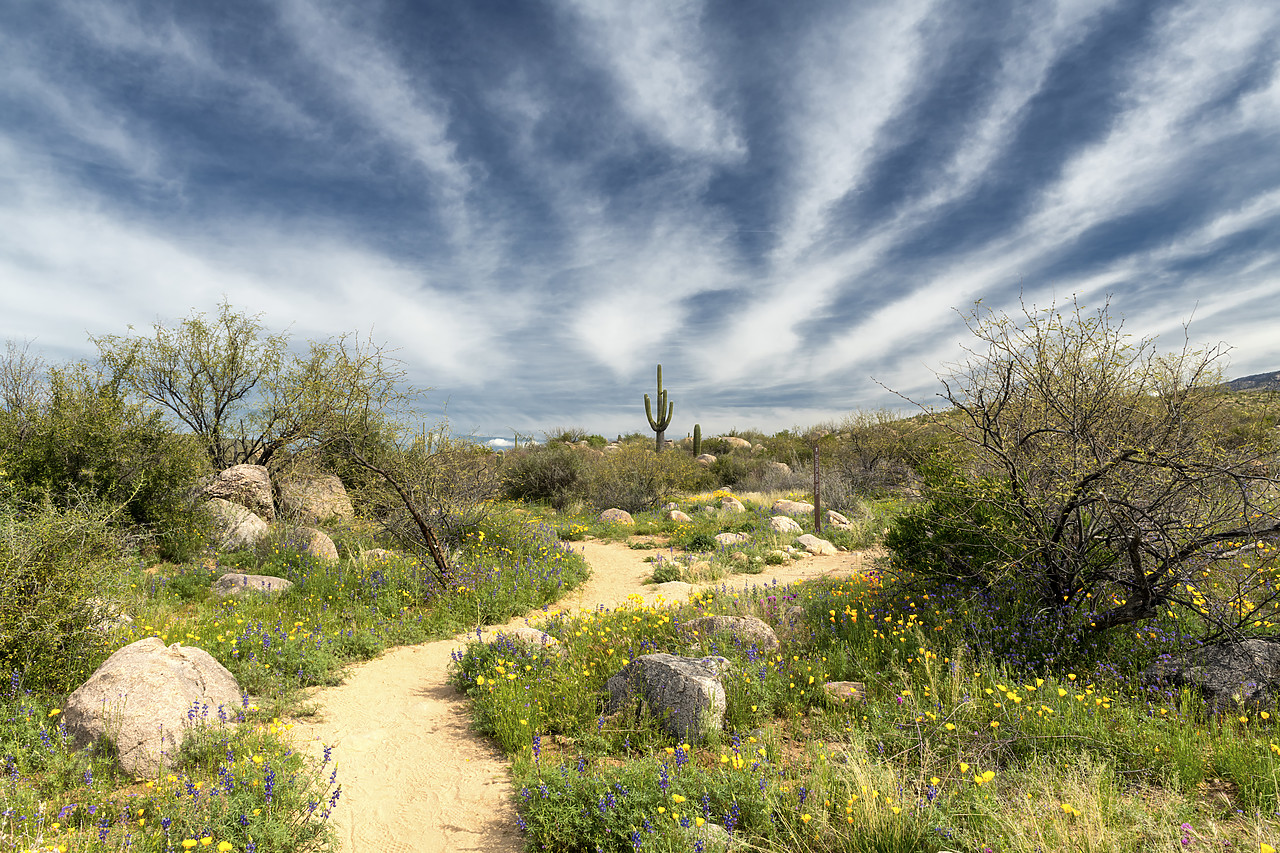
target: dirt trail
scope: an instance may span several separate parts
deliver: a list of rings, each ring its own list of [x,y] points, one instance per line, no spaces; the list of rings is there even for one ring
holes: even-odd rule
[[[390,649],[374,660],[347,669],[344,684],[312,693],[310,701],[318,713],[294,723],[294,739],[318,756],[328,743],[338,764],[342,795],[332,817],[344,853],[473,851],[518,852],[523,843],[516,827],[508,764],[498,750],[469,730],[470,711],[466,698],[446,682],[452,652],[464,647],[470,636]],[[653,567],[642,560],[651,552],[630,550],[625,544],[575,543],[593,570],[590,580],[554,606],[555,610],[611,608],[652,589],[643,584]],[[863,568],[866,552],[854,552],[771,567],[761,575],[734,575],[727,581],[737,586],[850,574]]]

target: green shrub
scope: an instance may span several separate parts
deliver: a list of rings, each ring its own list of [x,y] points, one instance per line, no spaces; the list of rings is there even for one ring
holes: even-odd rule
[[[652,573],[652,579],[654,583],[664,583],[683,580],[683,571],[679,563],[668,561],[664,561],[657,564]]]
[[[654,453],[648,446],[633,445],[620,448],[592,461],[585,471],[586,499],[598,510],[614,507],[633,512],[655,509],[684,492],[696,491],[705,485],[705,472],[689,455],[677,452]]]
[[[163,557],[178,561],[190,559],[203,544],[205,528],[189,493],[200,477],[211,471],[206,458],[193,437],[176,433],[160,416],[124,402],[111,382],[83,364],[50,370],[48,395],[37,406],[20,411],[0,411],[0,467],[13,494],[22,502],[68,507],[86,499],[122,507],[121,519],[142,528]]]
[[[45,505],[21,513],[13,502],[0,503],[0,674],[18,671],[28,688],[68,693],[88,676],[103,656],[100,634],[95,630],[114,575],[118,574],[125,545],[108,509],[96,506],[61,509]]]
[[[677,542],[677,546],[687,551],[705,552],[717,550],[718,544],[712,535],[705,533],[699,532],[691,535],[685,539]]]
[[[586,466],[585,453],[563,444],[551,444],[508,453],[504,461],[503,476],[506,495],[514,500],[531,501],[549,501],[556,509],[562,509],[583,492]]]

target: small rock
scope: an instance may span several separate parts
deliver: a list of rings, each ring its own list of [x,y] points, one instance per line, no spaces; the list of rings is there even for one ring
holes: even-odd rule
[[[681,581],[671,581],[654,585],[644,599],[652,602],[660,598],[670,603],[682,603],[687,601],[694,590],[693,584]]]
[[[272,576],[237,573],[228,573],[218,578],[212,585],[212,593],[219,597],[238,597],[248,592],[255,592],[273,595],[282,594],[292,588],[294,584],[289,580]]]
[[[745,533],[736,533],[727,532],[718,534],[714,538],[718,545],[723,546],[730,546],[747,542],[751,539],[750,535]]]
[[[821,556],[829,556],[836,555],[838,552],[835,546],[827,540],[821,539],[812,534],[805,534],[797,538],[796,543],[805,549],[810,554]]]
[[[692,522],[691,517],[685,513],[677,509],[673,509],[668,512],[667,517],[668,519],[682,523]]]
[[[826,515],[826,519],[829,524],[846,526],[850,525],[850,520],[845,516],[833,510],[827,510]]]
[[[812,515],[814,508],[813,504],[784,499],[780,499],[773,504],[772,509],[772,513],[790,516],[797,516]]]
[[[726,495],[721,498],[721,508],[732,513],[744,513],[746,510],[745,506],[736,498],[730,495]]]
[[[780,534],[800,534],[804,529],[795,520],[785,514],[771,517],[768,523],[769,528],[774,532]]]
[[[695,457],[695,462],[704,467],[708,467],[716,461],[716,457],[713,455],[706,452]]]
[[[383,563],[399,559],[400,555],[393,551],[381,548],[374,548],[363,552],[362,557],[363,561],[367,563]]]
[[[741,551],[735,551],[730,556],[730,560],[735,563],[747,563],[750,559],[746,553]]]

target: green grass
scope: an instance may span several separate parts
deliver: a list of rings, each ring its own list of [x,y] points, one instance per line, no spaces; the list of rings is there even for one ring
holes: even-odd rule
[[[1253,711],[1211,716],[1196,696],[1148,690],[1113,662],[1086,672],[1022,674],[974,658],[922,615],[929,603],[893,601],[872,578],[842,583],[813,583],[707,594],[679,610],[635,605],[552,620],[543,627],[563,644],[560,656],[515,645],[472,647],[457,668],[454,681],[473,697],[476,723],[513,757],[520,815],[529,850],[657,850],[720,849],[706,824],[732,825],[732,836],[756,849],[834,851],[1138,851],[1218,848],[1256,850],[1280,837],[1280,734],[1274,714]],[[631,657],[658,650],[687,655],[722,654],[734,662],[724,734],[689,748],[671,741],[652,722],[629,715],[603,716],[604,682]],[[709,612],[758,615],[790,638],[779,655],[763,656],[729,642],[683,637],[679,624]],[[863,681],[866,699],[844,707],[826,698],[821,685],[830,679]],[[784,616],[796,605],[806,614],[799,627],[786,626]]]
[[[389,646],[450,636],[544,606],[586,577],[587,568],[579,556],[570,555],[547,526],[508,507],[495,511],[454,557],[455,580],[443,586],[413,559],[367,560],[361,551],[378,542],[348,534],[344,560],[329,564],[274,545],[255,553],[211,555],[192,565],[119,563],[111,602],[134,620],[100,638],[91,656],[52,664],[87,675],[114,650],[148,635],[205,649],[231,671],[250,700],[245,723],[217,723],[185,746],[177,768],[154,779],[137,780],[121,775],[108,754],[71,750],[58,721],[62,695],[28,692],[18,679],[4,681],[0,703],[0,850],[182,850],[184,840],[203,850],[301,851],[327,848],[326,818],[340,785],[331,762],[309,763],[292,749],[280,718],[297,709],[301,687],[337,683],[344,664],[368,658]],[[210,594],[211,581],[229,570],[287,577],[295,586],[277,599],[256,594],[222,600]]]

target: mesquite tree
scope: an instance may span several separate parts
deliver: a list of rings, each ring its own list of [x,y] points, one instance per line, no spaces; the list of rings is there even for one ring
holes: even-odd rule
[[[899,578],[930,586],[957,585],[1099,632],[1181,610],[1204,627],[1205,637],[1249,633],[1278,620],[1280,499],[1273,448],[1225,440],[1223,408],[1228,402],[1216,369],[1226,352],[1222,346],[1161,353],[1152,339],[1133,340],[1104,308],[1090,314],[1074,303],[1070,310],[1024,308],[1024,318],[975,313],[966,319],[980,346],[940,378],[950,411],[940,416],[960,448],[927,469],[923,509],[900,520],[887,539]]]

